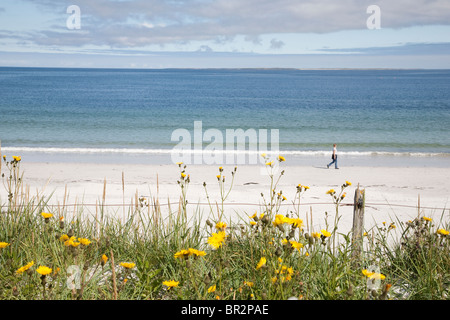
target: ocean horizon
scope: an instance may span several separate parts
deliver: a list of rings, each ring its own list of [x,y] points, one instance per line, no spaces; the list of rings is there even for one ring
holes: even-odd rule
[[[310,165],[321,164],[329,158],[333,143],[337,143],[339,157],[348,165],[439,166],[448,167],[450,163],[450,70],[426,69],[340,69],[334,70],[278,69],[93,69],[24,68],[1,67],[0,72],[0,140],[3,154],[21,154],[30,161],[101,162],[173,163],[170,155],[180,142],[174,134],[178,130],[190,133],[190,146],[194,154],[209,148],[213,141],[218,153],[229,154],[244,153],[248,156],[271,149],[294,160],[292,163]],[[233,142],[234,150],[227,149],[227,130],[238,130],[256,134],[256,139],[241,145]],[[195,131],[195,122],[202,125],[200,144]],[[270,132],[278,132],[277,141],[271,141]],[[261,149],[261,141],[267,140],[266,149]],[[213,137],[204,134],[214,132]]]

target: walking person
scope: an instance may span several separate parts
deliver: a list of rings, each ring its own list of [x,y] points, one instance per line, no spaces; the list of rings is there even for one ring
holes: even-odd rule
[[[328,168],[334,163],[335,165],[335,169],[339,169],[337,165],[337,151],[336,144],[333,144],[333,150],[332,157],[333,161],[327,165],[327,169]]]

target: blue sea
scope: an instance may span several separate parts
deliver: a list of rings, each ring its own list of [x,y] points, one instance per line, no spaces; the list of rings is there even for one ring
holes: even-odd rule
[[[24,161],[52,161],[129,163],[172,163],[171,152],[181,141],[172,137],[177,128],[190,133],[194,147],[194,123],[201,123],[201,149],[212,143],[203,136],[204,132],[222,133],[226,145],[226,130],[250,130],[257,133],[259,142],[266,131],[271,149],[270,132],[278,132],[277,149],[288,159],[285,163],[323,166],[329,160],[333,143],[337,143],[340,165],[435,166],[450,167],[450,70],[311,70],[259,69],[169,69],[155,70],[16,68],[0,68],[0,137],[2,154],[21,155]]]

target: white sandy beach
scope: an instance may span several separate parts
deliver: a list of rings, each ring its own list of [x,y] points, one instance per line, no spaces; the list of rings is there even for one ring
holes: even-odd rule
[[[339,226],[341,233],[351,230],[353,215],[352,207],[354,192],[358,184],[366,190],[365,228],[369,228],[375,224],[397,222],[396,218],[404,222],[418,216],[417,204],[420,195],[421,214],[439,220],[445,207],[445,221],[449,220],[450,168],[413,167],[409,168],[389,167],[343,167],[339,170],[304,166],[280,166],[285,172],[278,185],[277,192],[281,190],[287,199],[279,212],[285,214],[293,210],[292,202],[298,183],[311,187],[301,196],[300,217],[309,224],[311,211],[313,218],[313,230],[325,227],[325,211],[329,213],[328,223],[333,224],[334,210],[331,197],[325,192],[332,188],[339,191],[341,184],[348,180],[353,184],[346,189],[347,195],[339,212],[342,216]],[[67,163],[24,163],[20,164],[24,174],[24,184],[29,186],[31,195],[41,192],[46,195],[53,194],[49,204],[63,204],[66,185],[68,193],[66,203],[83,203],[95,213],[95,204],[102,200],[104,184],[106,178],[106,205],[130,204],[135,198],[136,194],[150,198],[157,197],[162,205],[170,201],[176,210],[180,194],[180,188],[177,182],[180,170],[177,165],[162,165]],[[261,166],[238,166],[232,191],[226,201],[225,210],[225,221],[239,221],[238,216],[245,217],[257,211],[262,213],[262,203],[261,192],[267,199],[270,188],[270,180],[268,174],[261,174]],[[211,215],[203,183],[206,182],[211,203],[220,202],[220,195],[216,176],[219,172],[216,165],[189,165],[186,171],[191,181],[187,192],[188,212],[194,215],[198,207],[205,218]],[[223,166],[227,189],[231,181],[231,172],[235,166]],[[5,190],[2,186],[0,193],[1,203],[5,204],[7,199]],[[124,176],[125,188],[124,193],[122,187],[122,172]],[[111,207],[110,213],[123,211]],[[212,217],[217,217],[216,209]]]

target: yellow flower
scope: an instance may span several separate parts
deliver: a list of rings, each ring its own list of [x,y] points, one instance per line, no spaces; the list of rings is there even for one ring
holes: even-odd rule
[[[370,272],[366,269],[363,269],[362,271],[363,275],[368,276],[366,277],[370,277],[373,273],[374,272]]]
[[[52,217],[53,215],[54,214],[42,212],[41,214],[44,219],[48,219]]]
[[[183,172],[181,172],[181,177],[184,178],[186,177],[186,174]]]
[[[74,236],[70,237],[68,240],[67,239],[64,243],[65,246],[69,246],[76,247],[81,244],[79,242],[75,242],[76,238]],[[64,234],[61,238],[65,236]]]
[[[369,279],[376,279],[383,280],[385,279],[385,275],[384,275],[380,273],[375,273],[369,277],[371,278]]]
[[[273,225],[276,226],[286,223],[290,220],[284,216],[280,214],[278,214],[275,216],[275,220],[273,221]]]
[[[223,222],[218,222],[215,227],[217,228],[215,229],[221,230],[223,231],[227,226],[227,224]]]
[[[108,262],[108,258],[104,253],[101,258],[101,259],[104,265],[105,263],[106,265],[107,260]]]
[[[178,287],[179,283],[179,281],[170,280],[168,281],[164,281],[162,284],[168,287],[168,289],[172,288],[173,287]]]
[[[21,157],[19,156],[14,156],[12,157],[14,161],[20,162],[21,161]]]
[[[249,281],[244,281],[244,285],[246,285],[250,287],[253,287],[254,283]]]
[[[180,258],[185,258],[189,256],[189,251],[184,249],[182,250],[181,250],[175,253],[174,256],[175,259]]]
[[[182,162],[177,162],[176,164],[180,166],[184,163]]]
[[[312,237],[315,238],[320,238],[321,233],[319,232],[312,232]]]
[[[10,243],[2,242],[0,242],[0,249],[4,248],[10,245]]]
[[[290,241],[292,248],[297,249],[299,252],[302,247],[303,249],[303,244],[299,242],[292,240],[290,240]]]
[[[293,225],[293,226],[298,228],[302,228],[303,222],[304,221],[298,218],[290,218],[288,221],[289,224]]]
[[[449,235],[450,232],[446,230],[441,228],[442,229],[438,229],[437,232],[437,233],[445,236]]]
[[[213,248],[217,249],[222,246],[224,242],[226,237],[227,237],[224,231],[220,231],[217,233],[213,233],[211,237],[208,238],[208,242]]]
[[[362,271],[363,275],[364,275],[370,279],[377,279],[384,280],[386,276],[380,273],[371,272],[366,269],[363,269]]]
[[[431,218],[427,217],[425,217],[424,215],[423,220],[431,222],[433,220]]]
[[[324,229],[321,230],[322,235],[326,237],[330,237],[331,235],[331,233]]]
[[[222,175],[218,175],[216,176],[219,181],[221,177],[221,176]]]
[[[127,269],[131,269],[135,267],[135,263],[121,262],[120,265],[121,266]]]
[[[254,225],[258,224],[254,221],[250,221],[250,225],[254,226]]]
[[[335,191],[334,189],[331,189],[327,191],[326,194],[328,194],[332,195],[336,192]]]
[[[216,285],[212,285],[214,286],[210,286],[207,291],[209,293],[215,292],[216,288]]]
[[[85,238],[78,238],[78,241],[82,244],[86,246],[88,246],[91,242],[91,241]]]
[[[199,256],[205,256],[206,254],[206,252],[204,251],[200,251],[196,249],[190,248],[188,249],[189,255],[194,255],[198,257]]]
[[[261,156],[265,158],[266,157],[266,153],[262,153]]]
[[[275,276],[271,278],[272,283],[275,283],[277,281],[277,277]]]
[[[280,156],[282,155],[278,156],[278,160],[281,162],[285,161],[286,159],[282,156]]]
[[[45,276],[51,273],[52,271],[52,269],[48,267],[44,266],[39,266],[39,268],[35,271],[44,276]]]
[[[65,234],[60,237],[60,241],[64,241],[64,245],[69,246],[70,246],[70,241],[76,240],[75,239],[75,237],[73,236],[69,238],[68,235]]]
[[[72,241],[71,245],[70,243],[71,246],[76,248],[77,247],[80,245],[80,242],[76,242]]]
[[[266,165],[268,166],[272,166],[273,162],[274,161],[269,161],[271,162],[267,162]]]
[[[353,185],[350,183],[352,182],[347,181],[344,183],[349,186]]]
[[[261,257],[261,258],[256,267],[256,271],[257,270],[261,268],[266,265],[266,259],[265,257]]]
[[[26,265],[21,267],[22,268],[17,269],[16,272],[17,274],[21,274],[26,271],[34,265],[34,261],[32,261]]]

